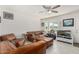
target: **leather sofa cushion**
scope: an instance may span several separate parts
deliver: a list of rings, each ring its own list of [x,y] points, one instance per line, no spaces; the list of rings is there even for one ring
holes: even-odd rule
[[[12,33],[10,34],[4,35],[2,36],[2,40],[9,40],[10,41],[16,39],[16,36]]]
[[[17,49],[16,46],[11,43],[12,42],[7,41],[4,41],[0,42],[0,53],[4,53],[10,51],[14,50],[12,49]]]
[[[27,40],[33,42],[34,41],[34,37],[33,34],[29,33],[27,35]]]

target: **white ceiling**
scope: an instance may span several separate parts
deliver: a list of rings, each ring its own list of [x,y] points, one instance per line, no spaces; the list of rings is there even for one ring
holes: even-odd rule
[[[69,13],[75,11],[79,9],[79,5],[60,5],[62,6],[54,10],[58,11],[58,13],[50,13],[52,14],[46,13],[40,13],[40,11],[44,11],[45,9],[40,5],[19,5],[15,6],[17,5],[11,6],[13,5],[9,6],[11,5],[8,6],[4,5],[5,6],[0,6],[0,8],[5,9],[9,8],[11,10],[15,10],[21,12],[23,12],[27,14],[33,15],[41,19],[44,18],[51,17],[52,15],[52,17],[60,15],[67,13]],[[53,4],[53,6],[54,6],[54,5]]]

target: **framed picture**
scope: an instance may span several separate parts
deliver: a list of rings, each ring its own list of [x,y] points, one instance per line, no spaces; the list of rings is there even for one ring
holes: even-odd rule
[[[42,21],[41,26],[44,27],[44,23]]]
[[[14,15],[12,13],[6,12],[4,10],[3,14],[3,18],[6,19],[14,20],[12,19],[14,19]]]
[[[1,15],[0,17],[0,24],[1,22]]]
[[[63,22],[63,26],[66,27],[74,26],[74,18],[70,18],[68,19],[64,19]]]

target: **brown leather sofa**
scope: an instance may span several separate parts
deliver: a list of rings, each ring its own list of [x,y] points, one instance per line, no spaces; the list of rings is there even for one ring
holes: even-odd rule
[[[22,45],[24,43],[24,41],[19,44],[21,44],[21,46],[17,47],[17,45],[14,44],[14,43],[12,43],[12,40],[13,40],[13,42],[15,41],[15,43],[17,43],[17,40],[20,40],[16,38],[16,36],[12,33],[11,34],[2,35],[2,36],[0,36],[0,39],[1,41],[0,41],[0,54],[42,54],[42,53],[46,53],[46,42],[42,40],[42,41],[37,41],[37,42],[34,42],[30,44],[27,44],[27,45]],[[22,41],[22,40],[21,41]],[[20,41],[19,41],[20,42]],[[26,43],[26,42],[25,43]]]
[[[30,32],[27,34],[31,33],[29,34],[36,35],[34,37],[32,36],[33,39],[35,40],[30,44],[28,44],[24,45],[25,42],[26,44],[26,40],[25,40],[21,38],[17,39],[19,38],[16,38],[16,37],[13,33],[0,36],[0,54],[41,54],[46,53],[46,48],[47,48],[52,45],[53,45],[53,39],[51,38],[45,37],[41,34],[36,33],[38,32],[34,33],[36,32],[30,33]],[[26,34],[25,34],[26,38],[28,35]],[[30,40],[31,38],[31,37],[29,37]]]
[[[44,36],[42,32],[43,31],[32,31],[30,32],[26,32],[28,33],[24,34],[25,38],[26,36],[28,40],[32,42],[34,42],[37,41],[35,42],[42,40],[46,42],[46,44],[47,48],[53,45],[53,38],[49,38]]]

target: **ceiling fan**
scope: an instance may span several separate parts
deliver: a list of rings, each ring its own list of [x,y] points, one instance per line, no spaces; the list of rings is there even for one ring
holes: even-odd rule
[[[59,12],[53,9],[55,9],[61,6],[59,5],[54,6],[50,5],[42,5],[42,7],[47,11],[40,11],[40,13],[46,12],[49,13],[57,13]]]

